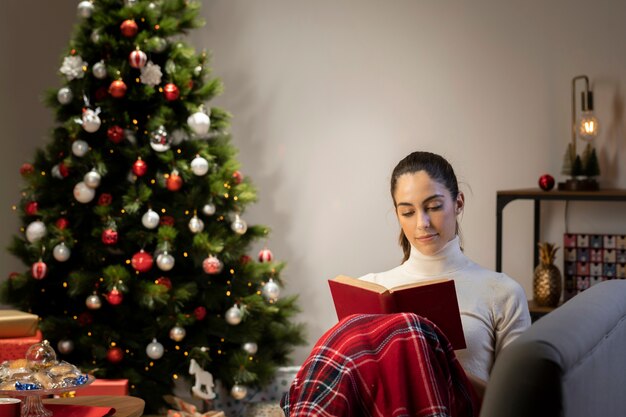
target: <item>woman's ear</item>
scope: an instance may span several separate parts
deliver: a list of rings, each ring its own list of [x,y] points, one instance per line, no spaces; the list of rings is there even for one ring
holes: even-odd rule
[[[464,208],[464,196],[463,192],[459,191],[456,201],[456,207],[455,212],[457,215],[461,214]]]

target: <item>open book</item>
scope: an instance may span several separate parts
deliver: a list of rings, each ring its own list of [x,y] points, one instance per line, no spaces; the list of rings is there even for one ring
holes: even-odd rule
[[[375,314],[409,312],[417,314],[428,319],[433,322],[443,331],[455,350],[464,349],[466,346],[455,288],[454,281],[450,279],[438,279],[418,282],[388,289],[378,284],[341,275],[329,280],[329,284],[337,315],[340,320],[345,317],[352,314]]]

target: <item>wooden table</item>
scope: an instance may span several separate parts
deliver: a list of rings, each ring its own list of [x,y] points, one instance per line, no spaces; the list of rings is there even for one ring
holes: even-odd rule
[[[49,404],[83,405],[90,406],[114,407],[116,410],[114,417],[139,417],[143,414],[145,403],[143,399],[130,396],[79,396],[79,397],[48,399],[43,400],[44,405]]]

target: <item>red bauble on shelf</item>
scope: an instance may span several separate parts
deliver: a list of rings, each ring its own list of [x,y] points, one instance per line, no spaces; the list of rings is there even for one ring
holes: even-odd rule
[[[539,178],[538,183],[540,188],[545,191],[550,191],[554,186],[555,182],[554,178],[550,175],[548,174],[544,174]]]

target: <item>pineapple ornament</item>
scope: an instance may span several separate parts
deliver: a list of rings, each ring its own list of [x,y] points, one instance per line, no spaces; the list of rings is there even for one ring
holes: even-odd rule
[[[539,256],[540,260],[539,265],[534,269],[533,284],[533,298],[537,305],[542,306],[556,307],[560,300],[562,288],[562,284],[561,271],[553,264],[558,247],[552,243],[538,242],[539,250]]]

